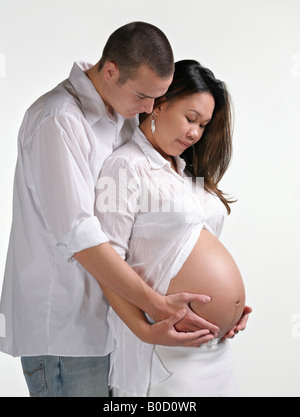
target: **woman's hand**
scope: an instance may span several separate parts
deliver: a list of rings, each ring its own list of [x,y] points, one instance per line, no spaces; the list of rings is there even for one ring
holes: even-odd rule
[[[252,308],[248,306],[245,306],[242,317],[235,327],[228,332],[222,339],[222,341],[224,341],[229,338],[232,339],[241,331],[245,330],[249,317],[252,311]]]
[[[187,313],[187,309],[182,309],[173,316],[167,319],[154,324],[148,326],[148,331],[144,335],[142,339],[144,342],[154,344],[168,346],[174,346],[197,347],[212,340],[214,337],[209,330],[205,329],[188,332],[177,332],[174,326],[186,317]]]

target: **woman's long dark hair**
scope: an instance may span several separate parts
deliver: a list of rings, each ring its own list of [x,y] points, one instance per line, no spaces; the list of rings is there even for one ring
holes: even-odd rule
[[[224,204],[229,215],[231,211],[229,204],[235,202],[226,198],[223,192],[218,188],[218,184],[226,171],[230,163],[232,155],[232,119],[230,99],[225,83],[216,79],[212,71],[204,67],[196,61],[192,60],[182,60],[175,63],[175,71],[173,80],[168,90],[164,96],[156,99],[154,106],[156,108],[163,103],[175,100],[196,93],[203,92],[207,92],[211,93],[215,101],[215,107],[212,119],[206,127],[200,141],[192,147],[188,148],[181,156],[187,162],[187,167],[195,177],[203,177],[205,189],[208,191],[216,194]],[[149,115],[143,113],[140,117],[140,122],[146,119]]]

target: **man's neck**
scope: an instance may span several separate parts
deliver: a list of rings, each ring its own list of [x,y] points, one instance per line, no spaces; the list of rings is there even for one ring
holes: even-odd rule
[[[110,104],[106,97],[105,90],[106,90],[105,85],[105,81],[103,77],[103,75],[101,71],[102,70],[98,71],[99,63],[98,63],[92,67],[88,70],[87,69],[86,74],[93,84],[96,90],[101,97],[109,113],[113,114],[114,116],[114,110],[112,106]]]

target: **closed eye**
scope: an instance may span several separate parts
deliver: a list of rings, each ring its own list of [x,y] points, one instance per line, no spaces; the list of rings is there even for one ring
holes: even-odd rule
[[[189,123],[196,123],[197,119],[193,120],[187,117],[186,117]],[[200,124],[201,129],[202,128],[205,128],[207,126],[205,125]]]
[[[190,119],[187,117],[188,122],[191,123],[195,123],[196,122],[196,118],[195,120]]]
[[[138,98],[142,100],[145,99],[149,99],[153,100],[156,98],[151,96],[150,96],[140,93],[136,93]]]

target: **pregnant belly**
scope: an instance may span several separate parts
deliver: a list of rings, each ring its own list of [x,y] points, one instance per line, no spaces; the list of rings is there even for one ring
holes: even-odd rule
[[[212,298],[211,302],[207,304],[191,304],[191,308],[199,315],[220,328],[219,337],[222,337],[237,324],[243,312],[245,304],[245,291],[243,281],[239,270],[233,258],[224,246],[214,235],[203,229],[194,248],[179,272],[171,281],[168,289],[167,294],[172,294],[182,292],[198,293],[208,295]]]

